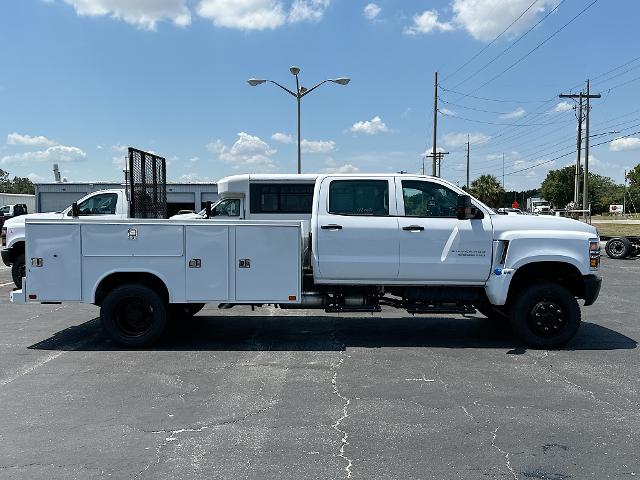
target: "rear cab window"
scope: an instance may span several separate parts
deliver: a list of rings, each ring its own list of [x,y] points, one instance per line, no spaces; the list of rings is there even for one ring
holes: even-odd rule
[[[369,216],[389,216],[389,183],[387,179],[381,180],[348,180],[332,180],[329,189],[329,202],[328,213],[336,215]]]

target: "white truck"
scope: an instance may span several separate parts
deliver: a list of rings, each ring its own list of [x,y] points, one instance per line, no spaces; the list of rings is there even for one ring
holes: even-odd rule
[[[314,308],[343,313],[379,311],[384,304],[414,313],[473,313],[476,309],[488,316],[507,319],[518,338],[532,346],[549,348],[562,345],[576,335],[581,319],[578,297],[590,306],[598,297],[601,281],[599,276],[600,246],[596,228],[568,218],[501,216],[454,185],[438,178],[407,175],[335,175],[317,175],[314,187],[309,234],[303,233],[304,220],[115,220],[91,221],[78,217],[69,221],[27,219],[27,270],[22,289],[11,292],[11,302],[81,302],[99,305],[102,329],[119,344],[138,347],[151,344],[161,337],[171,319],[195,314],[206,303],[217,303],[222,309],[240,305],[275,305],[285,308]],[[310,243],[310,255],[304,256],[305,239]]]
[[[532,214],[543,215],[549,215],[553,214],[550,203],[546,200],[542,198],[536,197],[531,197],[527,199],[527,208],[528,212]]]
[[[22,278],[25,274],[25,221],[39,219],[66,221],[72,219],[71,205],[61,212],[41,213],[35,213],[23,215],[6,220],[2,226],[1,239],[2,249],[0,253],[3,263],[12,268],[12,277],[15,284],[20,289],[22,285]],[[119,219],[128,217],[128,204],[124,189],[110,189],[93,192],[77,201],[81,217],[90,221],[109,219]]]

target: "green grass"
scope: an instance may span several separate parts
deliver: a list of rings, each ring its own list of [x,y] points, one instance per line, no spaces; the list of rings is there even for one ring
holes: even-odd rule
[[[640,236],[640,224],[633,224],[629,225],[623,224],[593,224],[597,229],[600,236],[606,236],[610,237],[615,236]]]

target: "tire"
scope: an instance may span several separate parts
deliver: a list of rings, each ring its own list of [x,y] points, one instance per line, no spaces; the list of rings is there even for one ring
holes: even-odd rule
[[[632,248],[632,244],[627,238],[623,237],[614,237],[607,241],[605,247],[605,251],[610,258],[617,259],[623,259],[629,256],[631,252]]]
[[[13,262],[11,272],[13,281],[17,288],[20,289],[22,288],[22,278],[26,275],[25,256],[23,252],[17,256]]]
[[[155,291],[148,287],[138,284],[126,284],[112,290],[103,301],[100,312],[100,319],[102,327],[106,335],[118,344],[128,347],[143,347],[152,345],[161,338],[167,327],[168,319],[166,303]]]
[[[526,289],[515,298],[510,311],[509,323],[515,335],[528,346],[539,348],[551,348],[560,347],[574,337],[578,330],[581,322],[581,312],[577,301],[573,294],[560,285],[550,283],[535,284]]]
[[[190,318],[194,316],[204,308],[205,304],[203,303],[179,303],[177,304],[169,304],[168,309],[169,315],[172,321],[181,319]]]

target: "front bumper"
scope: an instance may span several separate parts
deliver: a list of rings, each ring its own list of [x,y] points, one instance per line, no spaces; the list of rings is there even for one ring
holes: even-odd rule
[[[0,252],[0,256],[2,260],[2,261],[6,266],[10,266],[13,264],[14,254],[13,248],[9,247],[10,248],[3,248]]]
[[[589,306],[593,304],[596,300],[598,298],[601,287],[602,279],[599,275],[583,275],[584,289],[584,306]]]

